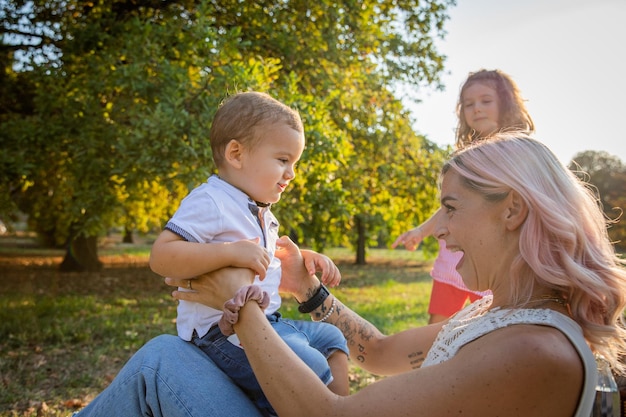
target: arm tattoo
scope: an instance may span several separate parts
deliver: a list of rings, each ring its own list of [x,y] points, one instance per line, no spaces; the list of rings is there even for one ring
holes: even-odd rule
[[[356,314],[345,308],[341,303],[337,302],[336,307],[336,313],[338,317],[334,323],[341,331],[344,335],[349,346],[357,348],[350,350],[353,356],[359,363],[365,363],[367,354],[364,342],[368,342],[374,337],[377,332],[376,328],[370,323]]]
[[[413,352],[408,355],[409,362],[413,370],[414,369],[420,368],[425,359],[423,351],[415,351],[417,352]]]
[[[367,349],[368,343],[377,337],[379,333],[376,327],[346,307],[337,300],[335,312],[333,314],[334,319],[332,322],[344,335],[350,348],[351,357],[358,362],[363,364],[367,361],[368,351]],[[409,364],[412,369],[420,368],[425,359],[426,352],[422,350],[416,350],[407,354],[407,359]],[[329,309],[324,306],[324,308],[320,316]]]
[[[322,317],[324,317],[325,316],[328,309],[325,304],[326,303],[321,303],[323,304],[319,307],[319,311],[314,312],[313,316],[315,321],[320,321]],[[311,295],[310,295],[309,298],[313,296]]]
[[[356,358],[359,362],[363,363],[365,362],[365,358],[367,354],[366,349],[365,351],[365,346],[364,346],[360,344],[358,346],[358,350],[359,354],[356,357]]]
[[[315,294],[317,292],[317,288],[314,287],[312,288],[307,289],[306,296],[306,300],[308,300],[312,298]]]

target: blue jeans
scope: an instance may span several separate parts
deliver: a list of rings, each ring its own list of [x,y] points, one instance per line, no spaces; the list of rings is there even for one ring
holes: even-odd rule
[[[306,321],[283,319],[279,312],[267,317],[272,326],[277,333],[286,343],[318,376],[326,385],[333,381],[327,359],[335,350],[340,350],[348,354],[346,340],[338,328],[327,323],[319,323]],[[266,417],[276,414],[263,392],[253,372],[243,349],[229,341],[215,325],[204,337],[193,337],[192,342],[202,349],[221,370],[233,379],[238,386],[249,396]]]
[[[80,417],[138,417],[142,416],[163,417],[262,417],[261,413],[242,390],[212,362],[210,358],[194,345],[173,335],[160,335],[147,343],[131,357],[110,385],[85,408],[74,415]]]

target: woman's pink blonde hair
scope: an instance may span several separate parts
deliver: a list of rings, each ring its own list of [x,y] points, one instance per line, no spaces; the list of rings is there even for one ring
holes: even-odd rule
[[[510,303],[521,307],[528,301],[538,282],[550,288],[568,301],[572,318],[582,327],[586,339],[593,350],[605,356],[616,370],[623,372],[625,367],[618,359],[625,353],[626,337],[623,314],[626,303],[626,264],[616,253],[607,233],[608,222],[592,188],[559,162],[555,156],[545,145],[521,132],[502,132],[458,150],[444,166],[443,175],[451,169],[461,176],[464,185],[492,201],[502,199],[511,191],[517,192],[528,206],[528,215],[521,228],[518,257],[510,273],[513,298]]]

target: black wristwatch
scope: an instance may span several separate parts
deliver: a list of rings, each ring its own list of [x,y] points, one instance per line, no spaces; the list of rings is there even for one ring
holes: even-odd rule
[[[326,299],[330,294],[327,288],[321,283],[320,286],[314,295],[308,300],[302,303],[299,303],[298,311],[301,313],[309,313],[313,311],[319,307]]]

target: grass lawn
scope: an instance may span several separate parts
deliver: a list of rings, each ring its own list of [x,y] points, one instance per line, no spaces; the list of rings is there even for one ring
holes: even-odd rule
[[[175,334],[176,305],[170,296],[171,288],[163,284],[161,278],[150,271],[147,264],[149,244],[122,245],[110,242],[100,250],[100,257],[106,266],[99,273],[62,273],[57,270],[64,252],[39,249],[27,240],[13,240],[3,236],[0,240],[0,417],[33,416],[67,416],[87,403],[108,385],[129,357],[152,337],[165,333]],[[431,282],[429,272],[432,262],[423,259],[421,253],[401,250],[369,250],[367,266],[354,266],[354,255],[346,249],[334,249],[326,252],[338,265],[343,275],[342,284],[332,292],[387,334],[427,323],[427,307]],[[354,390],[373,381],[375,377],[351,365],[351,386]],[[287,298],[281,310],[286,317],[303,318],[297,311],[297,303]]]

